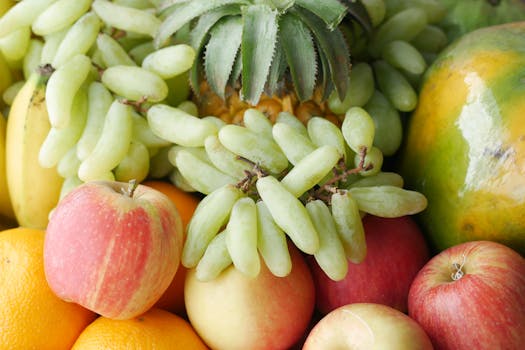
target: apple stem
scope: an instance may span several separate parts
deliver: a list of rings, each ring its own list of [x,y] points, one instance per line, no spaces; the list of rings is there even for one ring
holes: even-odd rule
[[[454,270],[451,275],[452,280],[456,281],[462,278],[464,275],[465,274],[463,270],[462,270],[464,265],[466,261],[466,258],[464,254],[463,256],[463,260],[461,264],[460,264],[456,262],[453,263],[452,266]]]
[[[128,197],[132,198],[136,189],[138,185],[136,179],[131,179],[128,183],[128,189],[123,191],[125,195],[130,196]]]

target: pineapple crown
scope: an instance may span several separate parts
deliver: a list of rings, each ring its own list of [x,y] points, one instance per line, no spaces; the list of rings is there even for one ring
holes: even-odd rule
[[[154,41],[157,48],[168,44],[175,33],[184,28],[189,28],[188,42],[198,51],[197,59],[190,72],[190,83],[197,94],[200,79],[203,75],[214,92],[224,100],[227,86],[234,86],[240,82],[240,97],[253,105],[257,104],[263,92],[271,95],[277,92],[286,80],[291,80],[297,97],[303,101],[311,98],[318,87],[324,100],[335,90],[342,100],[349,85],[350,53],[346,40],[338,26],[347,15],[362,19],[366,11],[361,3],[354,0],[165,0],[160,7],[162,21]]]

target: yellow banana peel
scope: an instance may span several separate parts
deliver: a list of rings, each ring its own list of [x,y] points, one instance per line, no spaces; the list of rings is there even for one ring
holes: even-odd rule
[[[0,219],[3,215],[7,218],[13,219],[15,218],[10,199],[7,186],[6,171],[6,153],[5,149],[6,145],[6,125],[7,125],[5,117],[0,113]]]
[[[50,129],[50,125],[45,100],[45,91],[46,83],[51,72],[42,69],[31,75],[17,95],[11,106],[7,123],[6,149],[7,184],[16,220],[20,226],[42,229],[47,227],[49,213],[55,207],[58,202],[63,179],[57,172],[56,168],[42,168],[38,161],[39,150]]]

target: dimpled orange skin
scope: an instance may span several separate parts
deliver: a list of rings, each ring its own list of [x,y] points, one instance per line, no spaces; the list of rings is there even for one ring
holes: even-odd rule
[[[482,239],[499,241],[525,254],[525,21],[481,29],[467,35],[455,42],[441,54],[427,72],[421,88],[418,107],[409,119],[404,146],[400,153],[400,172],[406,181],[406,187],[422,192],[428,198],[428,208],[417,217],[435,249],[441,250],[461,242]]]

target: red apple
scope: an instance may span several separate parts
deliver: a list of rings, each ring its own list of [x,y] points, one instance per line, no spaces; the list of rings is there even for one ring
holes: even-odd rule
[[[432,350],[433,348],[429,338],[419,324],[402,312],[386,305],[371,303],[356,303],[342,306],[325,315],[311,330],[304,343],[303,350],[351,349],[356,350],[384,349],[395,350]]]
[[[419,228],[411,217],[383,218],[370,215],[366,215],[363,220],[366,237],[367,253],[365,260],[359,264],[355,264],[349,261],[348,273],[342,281],[334,281],[325,274],[313,258],[309,259],[316,289],[317,308],[323,315],[343,305],[362,302],[388,305],[403,312],[407,312],[407,302],[408,292],[413,279],[419,270],[430,258],[428,246]]]
[[[178,269],[182,246],[182,223],[176,207],[168,197],[158,191],[140,184],[135,188],[128,183],[105,181],[97,181],[84,184],[73,190],[61,200],[51,215],[46,232],[44,250],[44,267],[47,280],[51,288],[60,298],[77,303],[107,318],[120,319],[129,319],[147,311],[160,297],[167,288]]]
[[[259,276],[251,279],[231,266],[215,279],[207,282],[201,282],[196,277],[195,269],[188,269],[185,285],[185,297],[187,314],[192,325],[208,346],[214,349],[242,350],[273,349],[288,349],[298,341],[306,331],[313,313],[315,301],[315,291],[309,269],[300,252],[290,244],[292,263],[292,271],[285,277],[278,277],[272,274],[262,261]]]
[[[477,349],[505,349],[512,350],[525,349],[525,259],[514,250],[499,243],[486,241],[472,241],[450,247],[432,258],[421,270],[415,278],[409,292],[409,314],[426,330],[436,349],[466,350]]]

